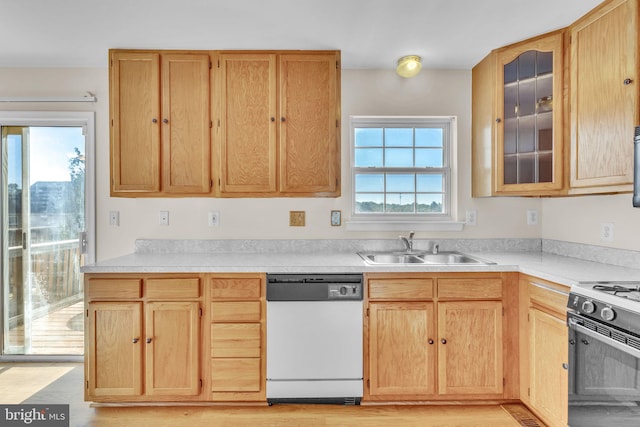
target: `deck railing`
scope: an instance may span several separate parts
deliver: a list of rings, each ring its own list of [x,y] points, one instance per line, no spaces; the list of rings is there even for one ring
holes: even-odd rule
[[[33,243],[30,247],[30,276],[28,281],[30,288],[32,317],[36,318],[40,315],[44,315],[58,308],[69,305],[81,299],[83,294],[83,279],[79,271],[80,267],[79,239],[66,240],[42,243]],[[25,294],[24,290],[23,251],[21,246],[9,247],[8,254],[10,295],[9,293],[9,318],[15,323],[20,323]]]

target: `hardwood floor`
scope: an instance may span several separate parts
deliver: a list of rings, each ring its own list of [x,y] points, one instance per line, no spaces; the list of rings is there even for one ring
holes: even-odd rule
[[[83,400],[83,366],[77,363],[0,363],[0,403],[41,403],[52,404],[61,403],[70,405],[70,426],[104,426],[195,427],[199,426],[246,427],[268,426],[273,427],[375,426],[392,427],[434,426],[451,427],[463,426],[492,427],[514,427],[522,425],[534,426],[539,424],[521,423],[509,414],[518,411],[519,405],[514,405],[470,406],[374,406],[292,405],[286,404],[252,407],[224,406],[184,406],[168,407],[164,406],[128,407],[119,406],[93,407]]]

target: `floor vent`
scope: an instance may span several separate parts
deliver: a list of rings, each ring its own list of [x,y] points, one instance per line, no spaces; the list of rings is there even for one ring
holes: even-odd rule
[[[505,404],[501,406],[523,427],[545,427],[545,424],[543,423],[524,406],[520,404]]]

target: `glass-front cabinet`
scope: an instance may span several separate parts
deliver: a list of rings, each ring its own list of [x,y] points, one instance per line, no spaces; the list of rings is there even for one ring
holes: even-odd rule
[[[563,49],[563,37],[560,32],[499,50],[497,58],[496,107],[496,140],[494,166],[495,192],[499,194],[550,194],[562,188],[562,159]]]

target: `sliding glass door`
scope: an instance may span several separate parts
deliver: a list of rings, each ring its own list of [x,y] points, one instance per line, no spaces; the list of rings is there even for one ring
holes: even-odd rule
[[[2,311],[3,355],[83,355],[83,282],[80,268],[83,262],[86,224],[85,169],[86,155],[85,126],[50,126],[12,125],[2,127]]]

